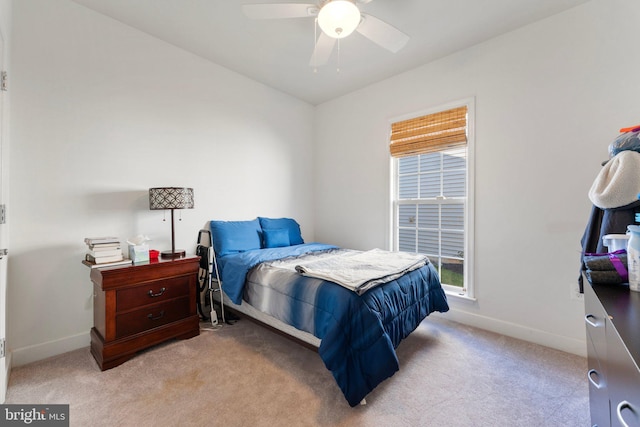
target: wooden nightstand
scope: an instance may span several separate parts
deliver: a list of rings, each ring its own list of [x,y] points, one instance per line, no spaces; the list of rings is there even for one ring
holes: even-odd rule
[[[199,318],[196,311],[196,286],[199,263],[199,256],[189,256],[184,258],[153,261],[145,264],[117,266],[91,269],[90,277],[93,283],[94,293],[94,326],[91,330],[91,352],[102,371],[109,369],[122,363],[134,356],[136,352],[173,338],[184,339],[199,335]]]

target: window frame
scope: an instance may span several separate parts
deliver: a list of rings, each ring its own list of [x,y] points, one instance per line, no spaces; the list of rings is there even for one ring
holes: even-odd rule
[[[447,294],[475,301],[475,286],[474,282],[475,270],[475,233],[474,229],[475,203],[475,98],[469,98],[456,101],[425,110],[407,114],[399,117],[395,117],[389,120],[388,132],[390,136],[390,130],[393,123],[440,112],[453,108],[467,106],[467,134],[466,201],[464,205],[465,212],[464,219],[464,270],[463,274],[464,288],[443,284],[443,288]],[[399,160],[389,154],[390,162],[390,181],[389,204],[388,237],[390,250],[397,251],[399,247],[399,231],[398,205],[405,204],[421,204],[419,199],[398,200],[398,182]],[[389,136],[386,141],[388,151]]]

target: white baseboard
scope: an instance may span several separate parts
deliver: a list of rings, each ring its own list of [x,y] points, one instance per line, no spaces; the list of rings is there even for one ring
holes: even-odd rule
[[[90,336],[89,332],[83,333],[39,344],[24,347],[12,350],[13,362],[13,367],[17,367],[58,355],[81,348],[86,347],[90,345]]]
[[[438,313],[433,313],[432,315],[440,316],[445,319],[497,333],[514,338],[526,341],[585,357],[587,356],[586,339],[582,340],[566,337],[508,322],[459,310],[452,307],[448,312],[442,314]]]
[[[5,371],[4,382],[3,384],[0,384],[0,404],[4,404],[6,398],[6,394],[8,387],[9,378],[11,370],[12,355],[11,352],[6,351],[5,361],[4,366]]]

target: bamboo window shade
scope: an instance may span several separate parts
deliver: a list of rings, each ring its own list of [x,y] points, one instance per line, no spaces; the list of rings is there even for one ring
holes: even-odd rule
[[[464,106],[395,123],[391,127],[390,150],[391,157],[399,157],[429,153],[463,146],[467,144],[466,130],[467,126],[467,107]]]

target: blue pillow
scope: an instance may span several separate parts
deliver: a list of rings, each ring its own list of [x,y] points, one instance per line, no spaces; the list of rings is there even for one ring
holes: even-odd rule
[[[254,249],[261,249],[261,228],[260,223],[257,218],[250,221],[210,221],[210,228],[212,235],[214,250],[218,256],[223,256],[228,254],[242,252]]]
[[[301,235],[300,225],[293,219],[287,218],[280,218],[276,219],[270,218],[259,217],[260,224],[263,229],[287,229],[289,234],[289,239],[290,245],[294,245],[303,244],[304,241]]]
[[[263,229],[264,248],[270,248],[285,247],[290,246],[289,230],[282,228],[280,229]]]

